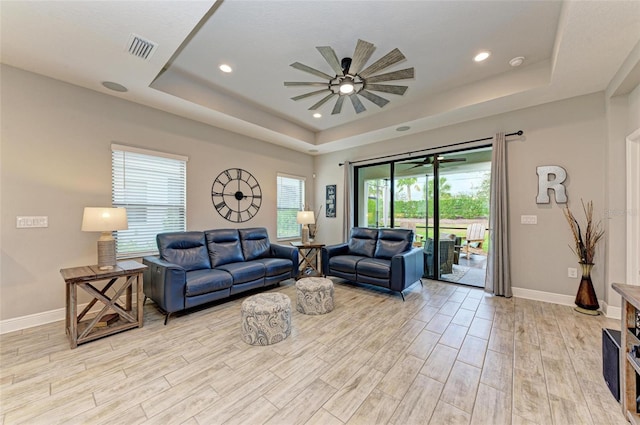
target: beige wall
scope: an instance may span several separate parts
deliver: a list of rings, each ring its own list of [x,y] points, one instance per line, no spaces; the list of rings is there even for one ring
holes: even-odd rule
[[[323,219],[321,226],[323,238],[330,242],[341,241],[343,202],[342,167],[338,167],[338,162],[368,158],[391,153],[414,150],[491,136],[497,131],[509,132],[523,130],[526,140],[508,142],[511,250],[513,286],[521,288],[573,296],[576,292],[580,280],[567,277],[567,267],[578,267],[576,258],[568,247],[571,236],[560,207],[555,202],[545,205],[536,205],[537,183],[536,167],[540,165],[559,165],[564,167],[569,175],[566,184],[570,204],[575,213],[580,213],[580,199],[593,200],[597,217],[604,219],[605,209],[605,157],[607,146],[607,125],[604,106],[604,95],[600,93],[525,109],[392,140],[365,147],[326,155],[316,158],[317,186],[315,199],[323,199],[325,184],[338,184],[338,200],[337,219]],[[600,300],[605,296],[605,270],[604,247],[603,243],[598,253],[593,274],[594,285]],[[538,215],[538,224],[534,226],[520,224],[520,215]]]
[[[309,205],[324,203],[326,184],[338,185],[337,219],[320,218],[320,238],[328,244],[341,241],[343,201],[343,169],[337,163],[435,146],[488,136],[498,131],[525,130],[525,140],[512,141],[508,144],[513,286],[568,296],[576,295],[578,280],[567,277],[567,267],[577,267],[576,260],[567,246],[572,240],[558,204],[536,205],[537,179],[535,168],[539,165],[561,165],[568,170],[567,192],[573,207],[578,208],[580,198],[594,200],[597,216],[608,222],[607,242],[600,247],[593,276],[598,297],[613,305],[620,305],[609,285],[619,277],[621,249],[609,249],[625,228],[606,217],[612,210],[625,207],[620,193],[624,193],[622,138],[640,125],[640,88],[627,96],[607,100],[600,93],[534,107],[399,138],[361,148],[312,157],[109,96],[8,67],[1,66],[2,99],[0,194],[0,321],[64,308],[64,285],[58,269],[95,262],[97,234],[80,232],[83,206],[110,204],[110,144],[114,142],[189,156],[187,193],[189,230],[234,226],[217,215],[210,201],[211,182],[221,170],[231,167],[245,168],[259,178],[265,197],[260,213],[242,227],[265,226],[275,240],[275,178],[277,171],[306,177]],[[48,229],[15,229],[15,217],[19,215],[48,215]],[[538,215],[538,226],[520,225],[522,214]]]
[[[187,172],[187,222],[189,230],[236,226],[220,217],[212,205],[210,194],[213,179],[225,168],[238,167],[250,171],[259,180],[264,196],[263,203],[257,217],[239,227],[263,226],[268,228],[271,238],[275,240],[276,213],[276,172],[282,172],[307,177],[307,203],[313,204],[312,157],[119,99],[2,65],[1,72],[2,96],[1,149],[0,320],[4,320],[64,308],[64,283],[58,271],[62,268],[95,263],[97,234],[80,232],[83,207],[111,205],[111,159],[110,146],[112,142],[189,156]],[[41,215],[49,217],[49,227],[38,229],[16,229],[16,215]]]

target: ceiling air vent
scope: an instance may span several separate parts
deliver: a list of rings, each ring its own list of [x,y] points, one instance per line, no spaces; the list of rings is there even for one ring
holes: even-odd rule
[[[152,54],[156,50],[157,44],[151,41],[147,40],[136,34],[131,33],[127,46],[127,49],[130,54],[145,60],[149,59]]]

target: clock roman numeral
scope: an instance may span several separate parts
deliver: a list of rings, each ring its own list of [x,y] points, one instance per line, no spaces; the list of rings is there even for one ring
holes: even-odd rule
[[[230,220],[230,218],[232,214],[232,210],[229,209],[225,215],[225,219]]]
[[[232,180],[231,174],[230,174],[229,170],[225,170],[224,173],[230,182],[230,180]]]
[[[223,196],[223,193],[222,192],[212,191],[212,196]]]
[[[223,201],[221,202],[220,202],[216,204],[215,203],[215,208],[218,210],[220,210],[226,206],[225,202]]]

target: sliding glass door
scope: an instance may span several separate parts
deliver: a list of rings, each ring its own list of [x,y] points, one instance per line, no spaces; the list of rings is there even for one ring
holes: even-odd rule
[[[356,225],[375,228],[388,227],[399,227],[413,229],[416,235],[416,243],[423,247],[425,259],[425,273],[423,277],[483,287],[487,255],[491,146],[464,151],[446,152],[414,158],[356,167],[355,172]]]

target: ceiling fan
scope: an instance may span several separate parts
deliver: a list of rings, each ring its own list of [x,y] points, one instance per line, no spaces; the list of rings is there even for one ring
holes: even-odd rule
[[[440,155],[438,156],[430,156],[421,161],[415,162],[405,162],[405,164],[416,164],[408,170],[420,167],[431,166],[436,162],[439,164],[445,163],[460,162],[465,162],[467,158],[446,158]]]
[[[396,48],[375,62],[365,68],[364,67],[374,52],[375,46],[371,43],[359,39],[352,58],[344,58],[340,61],[332,47],[326,46],[315,47],[327,62],[335,73],[333,76],[298,62],[293,63],[289,66],[327,80],[326,82],[283,82],[286,87],[307,86],[315,86],[324,88],[290,98],[295,101],[321,94],[326,95],[308,109],[315,110],[337,95],[337,99],[332,111],[332,115],[340,114],[345,98],[348,96],[357,114],[367,110],[358,96],[361,96],[380,107],[384,107],[390,101],[372,92],[374,91],[399,95],[403,95],[408,87],[400,85],[377,84],[384,82],[414,78],[414,67],[381,74],[377,73],[405,59],[404,55]]]

